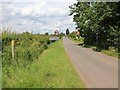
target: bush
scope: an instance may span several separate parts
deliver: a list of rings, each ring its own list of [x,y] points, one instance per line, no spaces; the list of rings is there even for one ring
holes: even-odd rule
[[[15,61],[23,63],[22,61],[32,61],[38,57],[41,52],[45,49],[47,49],[47,45],[50,43],[49,38],[49,36],[41,35],[30,34],[30,33],[17,34],[5,32],[3,32],[2,41],[2,50],[3,54],[2,52],[3,68],[5,65],[9,65],[7,66],[11,65],[12,60],[11,45],[11,41],[14,39],[16,41],[15,50]]]

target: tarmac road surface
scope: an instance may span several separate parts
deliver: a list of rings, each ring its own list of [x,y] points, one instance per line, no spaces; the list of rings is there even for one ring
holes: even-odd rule
[[[75,43],[67,38],[64,38],[63,41],[64,46],[66,51],[68,55],[71,59],[71,61],[77,71],[80,76],[80,77],[85,84],[86,84],[87,88],[118,88],[118,59],[101,53],[100,52],[96,52],[91,49],[82,47],[83,46],[80,46]]]

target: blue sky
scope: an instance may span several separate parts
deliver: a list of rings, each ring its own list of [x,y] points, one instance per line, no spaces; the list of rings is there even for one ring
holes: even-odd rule
[[[2,9],[0,13],[0,14],[2,18],[0,21],[2,21],[2,25],[0,25],[0,26],[9,27],[13,27],[12,31],[16,32],[17,33],[21,33],[25,31],[29,31],[29,32],[33,31],[33,33],[43,33],[47,32],[52,33],[56,30],[59,30],[61,32],[65,32],[66,28],[69,28],[71,32],[72,31],[75,30],[75,25],[73,21],[72,16],[69,16],[69,6],[75,3],[77,1],[75,0],[5,0],[1,2]]]

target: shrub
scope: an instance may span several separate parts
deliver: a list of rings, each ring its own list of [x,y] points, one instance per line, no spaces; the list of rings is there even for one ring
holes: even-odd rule
[[[3,54],[2,52],[3,68],[5,64],[6,65],[11,65],[12,56],[11,53],[12,55],[11,50],[11,41],[14,39],[16,41],[15,50],[15,61],[19,62],[20,64],[20,62],[24,63],[21,61],[32,61],[38,57],[41,52],[45,49],[47,49],[47,45],[50,43],[49,38],[48,36],[42,35],[38,35],[27,33],[19,34],[9,33],[5,32],[4,34],[3,32],[2,41],[3,45],[2,50]]]

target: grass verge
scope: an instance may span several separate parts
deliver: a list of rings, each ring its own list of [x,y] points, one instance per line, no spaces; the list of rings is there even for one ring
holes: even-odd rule
[[[6,68],[10,70],[9,75],[4,75],[3,73],[3,87],[9,88],[10,87],[15,88],[13,87],[22,88],[26,88],[24,87],[31,88],[85,88],[85,86],[83,82],[80,79],[78,75],[75,71],[70,61],[65,52],[63,45],[62,40],[60,40],[56,42],[51,44],[48,49],[43,52],[39,57],[38,60],[34,60],[33,63],[28,65],[29,66],[24,67],[24,66],[20,68],[15,67],[15,68],[12,67]]]
[[[110,56],[118,58],[118,54],[117,50],[113,49],[115,48],[110,48],[109,50],[105,50],[105,49],[94,46],[86,45],[84,45],[82,41],[70,38],[70,40],[71,40],[76,43],[78,43],[78,44],[87,48],[90,48],[94,50],[95,51],[97,51]]]

